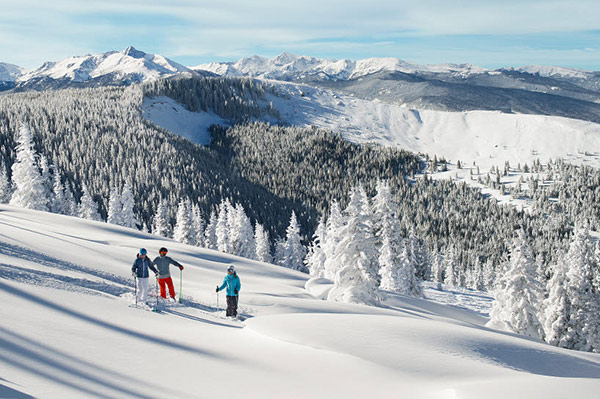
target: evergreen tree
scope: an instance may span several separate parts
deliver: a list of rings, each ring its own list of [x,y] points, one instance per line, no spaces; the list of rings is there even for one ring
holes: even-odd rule
[[[111,190],[109,199],[107,223],[119,225],[123,225],[122,214],[122,203],[121,196],[119,192],[117,187],[112,187]]]
[[[9,202],[12,195],[11,183],[9,179],[8,174],[2,162],[0,162],[0,203],[5,204]]]
[[[152,230],[153,234],[163,237],[170,238],[171,236],[171,226],[169,222],[168,207],[167,200],[161,199],[158,206],[153,219],[153,225]]]
[[[180,201],[177,212],[173,238],[179,242],[190,245],[197,245],[196,236],[193,230],[193,217],[191,207],[191,203],[189,199],[185,199]]]
[[[501,283],[495,293],[495,299],[490,314],[490,324],[521,334],[540,339],[544,339],[544,331],[538,315],[542,306],[539,302],[541,285],[537,278],[533,255],[523,233],[519,231],[517,236],[513,240],[510,252],[510,261],[508,269],[503,275]]]
[[[200,246],[204,246],[204,239],[205,229],[204,220],[202,216],[200,208],[197,204],[193,204],[192,206],[193,226],[193,230],[196,237],[195,242],[196,240],[196,245]]]
[[[39,155],[39,161],[41,173],[41,178],[42,184],[44,188],[44,195],[47,201],[47,205],[50,210],[53,199],[53,181],[52,176],[50,172],[50,167],[47,158],[43,155]]]
[[[232,240],[235,244],[234,251],[236,255],[251,259],[256,259],[256,244],[254,238],[254,232],[250,220],[247,216],[244,209],[241,204],[237,204],[235,208],[235,213],[232,234],[231,232]]]
[[[552,345],[565,347],[568,341],[564,340],[567,336],[567,327],[570,317],[570,304],[568,299],[567,286],[567,266],[563,256],[552,268],[552,277],[547,281],[546,289],[548,296],[544,301],[544,311],[543,316],[545,336],[546,341]]]
[[[82,195],[80,204],[78,208],[78,215],[80,218],[92,220],[97,221],[101,221],[101,217],[98,211],[98,205],[96,201],[92,197],[89,192],[87,185],[83,182],[82,189],[83,195]]]
[[[65,183],[65,214],[71,216],[78,216],[79,210],[78,206],[74,197],[69,181],[67,180]]]
[[[221,201],[219,208],[217,223],[215,232],[217,240],[217,249],[222,252],[227,253],[231,253],[232,249],[230,241],[230,229],[228,221],[228,215],[232,207],[228,199],[226,199]]]
[[[36,155],[33,147],[31,134],[29,129],[26,125],[22,124],[20,128],[17,141],[18,145],[16,149],[16,160],[12,166],[12,179],[15,189],[10,200],[10,204],[26,208],[45,211],[48,211],[48,199],[45,184],[37,167],[36,160]]]
[[[259,222],[255,222],[255,232],[254,234],[256,246],[256,259],[262,262],[268,263],[272,263],[273,261],[270,251],[270,247],[269,234]]]
[[[305,272],[308,272],[304,264],[304,259],[306,255],[306,248],[301,244],[300,228],[294,211],[292,211],[289,225],[286,232],[286,236],[284,252],[284,258],[283,265],[289,268]]]
[[[204,246],[209,249],[217,249],[217,237],[216,233],[218,221],[218,215],[213,208],[210,215],[209,222],[205,230]]]
[[[274,247],[275,249],[273,259],[273,263],[277,265],[283,266],[284,265],[285,255],[285,250],[286,246],[285,239],[281,238],[282,237],[277,237],[275,241]]]
[[[121,195],[121,202],[122,206],[120,218],[121,218],[121,225],[125,227],[132,228],[136,228],[139,223],[136,218],[134,211],[134,198],[129,183],[125,183]]]
[[[377,250],[375,246],[375,238],[371,221],[371,212],[365,201],[366,196],[361,186],[353,190],[350,201],[345,211],[347,215],[347,222],[339,231],[340,240],[333,255],[333,261],[342,266],[337,272],[334,281],[334,285],[328,295],[328,300],[376,305],[381,301],[381,295],[378,289],[377,275],[378,271]]]
[[[567,323],[567,331],[560,341],[561,346],[566,348],[587,351],[600,350],[599,323],[599,316],[600,312],[597,293],[594,292],[592,284],[593,276],[592,268],[593,262],[593,250],[587,227],[577,227],[565,258],[568,268],[566,273],[567,281],[567,294],[569,319]]]
[[[345,223],[345,219],[342,214],[338,203],[335,201],[331,204],[329,216],[327,220],[326,227],[325,239],[322,246],[325,258],[324,267],[325,268],[324,277],[333,280],[337,273],[339,266],[334,260],[335,251],[341,239],[341,231]]]
[[[322,247],[326,237],[326,221],[324,216],[322,216],[313,236],[313,240],[310,246],[304,262],[309,271],[310,275],[313,277],[324,277],[325,273],[325,254]]]
[[[54,213],[61,214],[70,214],[70,206],[66,203],[65,189],[61,181],[61,177],[59,173],[54,166],[54,177],[53,192],[52,201],[50,205],[50,211]]]
[[[444,266],[443,257],[437,249],[437,248],[433,250],[432,261],[432,278],[433,282],[440,284],[444,282]]]
[[[445,284],[453,287],[457,286],[458,279],[456,275],[456,259],[455,248],[453,244],[450,244],[446,249],[443,259],[444,281]]]

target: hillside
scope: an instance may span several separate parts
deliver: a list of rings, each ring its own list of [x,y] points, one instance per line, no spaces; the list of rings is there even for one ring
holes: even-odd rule
[[[304,289],[308,276],[278,267],[184,245],[128,229],[67,217],[4,206],[0,206],[0,278],[3,325],[0,329],[1,364],[0,396],[52,398],[142,398],[165,397],[191,398],[218,397],[230,387],[244,397],[284,396],[289,398],[324,397],[335,398],[406,394],[412,398],[473,397],[499,398],[524,396],[531,398],[589,397],[600,388],[600,355],[563,350],[530,339],[485,328],[486,315],[464,308],[390,294],[384,308],[321,301]],[[147,247],[152,255],[164,244],[170,249],[170,255],[185,265],[183,286],[184,306],[168,305],[159,313],[132,307],[133,284],[129,268],[139,247]],[[230,321],[217,314],[214,286],[220,282],[227,264],[234,263],[242,280],[241,309],[245,321]],[[442,293],[427,288],[426,297]],[[173,275],[179,284],[179,273]]]

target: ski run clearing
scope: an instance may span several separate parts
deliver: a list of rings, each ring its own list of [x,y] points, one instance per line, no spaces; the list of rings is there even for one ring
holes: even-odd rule
[[[491,298],[482,292],[440,290],[427,283],[424,300],[390,294],[383,308],[325,301],[319,298],[332,286],[326,279],[313,280],[299,272],[183,244],[113,225],[0,205],[0,292],[2,324],[0,328],[0,397],[23,398],[203,398],[241,397],[246,398],[364,398],[381,396],[411,398],[592,398],[600,391],[600,355],[560,349],[535,340],[485,328]],[[169,248],[169,255],[186,266],[183,272],[183,304],[162,304],[160,312],[152,312],[152,306],[133,306],[134,283],[130,269],[139,247],[146,247],[153,259],[161,245]],[[222,282],[227,264],[235,264],[241,279],[240,320],[228,320],[223,314],[224,297],[221,292],[217,312],[215,287]],[[179,270],[172,268],[175,285],[179,291]],[[156,300],[152,290],[149,302]]]

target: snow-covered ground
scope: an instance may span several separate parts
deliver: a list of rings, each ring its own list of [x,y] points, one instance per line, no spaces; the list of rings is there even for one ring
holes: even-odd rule
[[[209,128],[212,124],[227,125],[227,122],[215,114],[206,112],[190,112],[183,106],[174,100],[168,97],[160,96],[162,97],[144,98],[142,106],[142,115],[156,125],[190,140],[190,141],[205,145],[209,144],[210,140]]]
[[[438,290],[428,284],[425,300],[390,294],[383,308],[323,301],[317,297],[332,284],[325,280],[313,281],[305,288],[309,276],[287,269],[182,244],[118,226],[0,205],[0,379],[0,397],[77,398],[198,398],[238,396],[246,398],[367,397],[380,396],[420,398],[593,398],[600,388],[600,355],[558,349],[542,342],[485,328],[490,299],[486,294],[468,291]],[[165,304],[161,313],[131,306],[134,288],[129,269],[139,248],[146,247],[153,256],[161,245],[169,247],[171,257],[183,263],[183,305]],[[234,263],[242,280],[241,311],[244,321],[229,321],[216,311],[215,286],[222,281],[227,264]],[[179,289],[179,273],[174,273],[175,286]]]
[[[537,159],[543,160],[564,158],[570,162],[600,167],[600,124],[554,116],[507,114],[496,111],[481,111],[451,112],[411,109],[401,106],[359,99],[301,85],[274,82],[282,95],[269,98],[285,120],[292,124],[303,126],[314,125],[341,132],[348,140],[359,143],[374,143],[395,146],[409,151],[444,157],[456,163],[459,159],[464,165],[470,165],[474,162],[486,171],[492,166],[503,167],[505,160],[513,165],[529,163]]]

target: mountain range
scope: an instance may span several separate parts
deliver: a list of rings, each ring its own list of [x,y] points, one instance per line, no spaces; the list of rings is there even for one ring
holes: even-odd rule
[[[160,55],[150,54],[129,47],[119,52],[113,51],[97,55],[75,56],[56,62],[47,62],[35,69],[27,70],[11,64],[0,63],[0,89],[13,91],[59,89],[67,87],[92,87],[110,85],[127,85],[183,73],[210,76],[252,77],[256,78],[300,83],[367,100],[374,100],[415,109],[450,111],[490,110],[512,113],[561,116],[600,123],[600,72],[550,66],[528,66],[516,68],[487,69],[469,64],[420,65],[395,58],[371,58],[360,60],[332,60],[296,55],[285,52],[273,58],[255,56],[243,58],[235,62],[212,63],[186,67]]]

